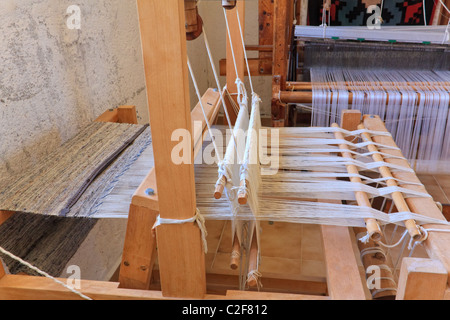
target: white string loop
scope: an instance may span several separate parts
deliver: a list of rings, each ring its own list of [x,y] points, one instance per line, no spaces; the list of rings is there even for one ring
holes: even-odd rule
[[[199,209],[197,207],[195,215],[191,218],[185,219],[173,219],[161,218],[158,214],[158,216],[154,225],[152,229],[156,229],[158,226],[165,225],[183,224],[190,223],[196,223],[201,231],[201,235],[203,247],[205,254],[208,252],[207,242],[206,238],[207,236],[207,232],[205,222],[205,217],[201,214]]]

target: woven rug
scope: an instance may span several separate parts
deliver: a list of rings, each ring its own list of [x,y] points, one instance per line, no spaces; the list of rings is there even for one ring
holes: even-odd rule
[[[126,218],[133,193],[152,167],[153,159],[150,128],[146,126],[109,123],[92,123],[75,137],[53,152],[41,162],[13,180],[5,180],[1,182],[0,197],[0,210],[17,211],[13,216],[0,226],[0,246],[53,276],[64,276],[66,272],[65,267],[98,221],[97,216],[98,212],[105,214],[104,202],[109,209],[115,199],[115,189],[119,186],[123,202],[108,217],[117,215],[121,218]],[[11,274],[23,273],[37,275],[34,271],[8,257],[0,255]],[[149,158],[142,164],[144,160],[139,158]]]
[[[17,213],[0,226],[0,244],[3,248],[51,275],[57,277],[66,273],[65,266],[98,221],[97,219],[77,218],[66,218],[51,216],[29,214],[27,213]],[[39,274],[18,262],[4,255],[0,255],[4,262],[10,274],[26,273],[25,274],[40,276]]]
[[[72,139],[50,154],[42,161],[14,179],[0,182],[0,210],[59,216],[92,216],[102,200],[114,186],[118,179],[129,167],[136,160],[139,155],[151,142],[150,130],[147,126],[111,123],[103,123],[93,122]]]
[[[367,13],[367,8],[371,5],[381,5],[381,0],[331,0],[331,25],[336,26],[362,26],[366,25],[367,20],[373,13]],[[391,0],[389,1],[384,1],[382,15],[384,21],[383,25],[424,25],[423,0]],[[309,6],[308,13],[309,25],[318,25],[322,24],[322,1],[309,0]],[[429,0],[425,0],[425,14],[428,22],[432,21],[435,11],[437,1]]]

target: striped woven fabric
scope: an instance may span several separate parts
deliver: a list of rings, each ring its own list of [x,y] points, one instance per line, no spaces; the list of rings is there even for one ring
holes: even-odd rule
[[[59,216],[90,216],[101,203],[106,194],[110,191],[118,179],[138,156],[151,142],[151,136],[148,126],[124,124],[94,122],[88,126],[77,135],[50,154],[43,160],[15,179],[0,182],[0,210]]]

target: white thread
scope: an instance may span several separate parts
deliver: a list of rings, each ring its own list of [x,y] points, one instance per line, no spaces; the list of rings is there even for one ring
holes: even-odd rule
[[[249,81],[252,93],[253,95],[254,93],[254,92],[251,74],[248,60],[247,55],[245,48],[245,42],[243,33],[240,20],[239,11],[240,10],[236,10],[237,19],[240,32],[240,38],[241,36],[243,50],[246,64],[248,73]]]
[[[50,279],[56,283],[64,287],[72,292],[77,295],[86,300],[93,300],[91,298],[76,290],[59,280],[53,277],[47,273],[34,266],[8,251],[1,247],[0,248],[0,252],[6,255],[22,264],[27,267],[43,276]]]
[[[226,103],[224,99],[224,92],[226,91],[226,87],[225,85],[222,91],[221,87],[217,72],[214,63],[206,32],[205,28],[203,26],[203,32],[205,45],[208,55],[210,63],[214,76],[216,83],[216,85],[221,94],[220,95],[221,100],[223,109],[225,114],[230,131],[231,132],[233,132],[233,129],[232,129],[230,117],[228,111],[226,107]],[[236,151],[237,155],[239,162],[241,158],[239,154],[237,148]],[[234,134],[233,133],[232,138],[237,147],[237,143],[236,143]],[[231,98],[230,101],[234,102]]]
[[[161,218],[158,214],[158,216],[154,225],[152,229],[156,229],[159,226],[163,225],[192,223],[196,223],[200,229],[204,252],[206,254],[208,250],[206,236],[207,238],[207,232],[205,222],[205,217],[201,214],[199,209],[197,207],[195,215],[191,218],[185,219],[173,219]]]
[[[209,134],[215,150],[216,156],[218,158],[219,162],[222,161],[220,155],[220,153],[215,141],[215,138],[212,132],[210,123],[205,111],[203,103],[201,94],[200,94],[196,80],[190,62],[188,57],[187,62],[190,73],[195,89],[203,114],[204,118],[206,122]]]
[[[257,270],[253,270],[249,272],[247,278],[247,283],[253,280],[256,282],[258,290],[260,290],[263,286],[261,281],[262,273]]]

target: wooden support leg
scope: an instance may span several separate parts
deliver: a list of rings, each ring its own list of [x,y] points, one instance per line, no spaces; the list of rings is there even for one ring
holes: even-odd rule
[[[129,213],[127,229],[119,277],[120,288],[148,290],[151,283],[151,277],[156,255],[156,241],[155,234],[151,232],[152,228],[155,223],[158,212],[147,208],[131,204]]]
[[[399,280],[398,289],[396,300],[442,300],[446,291],[448,275],[447,271],[439,260],[426,259],[420,258],[403,258]]]
[[[337,226],[322,226],[322,235],[327,271],[327,279],[329,295],[332,299],[341,300],[366,300],[365,292],[358,268],[356,258],[354,254],[351,236],[349,228]]]

